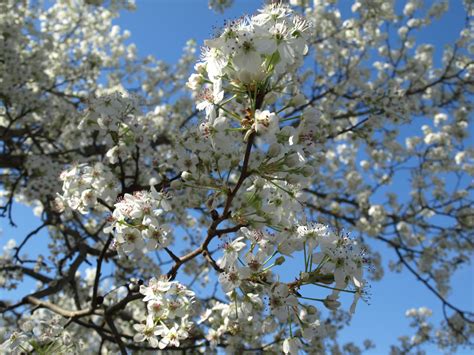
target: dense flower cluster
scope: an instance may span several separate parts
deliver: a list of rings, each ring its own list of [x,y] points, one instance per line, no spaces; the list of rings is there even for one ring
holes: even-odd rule
[[[144,248],[150,251],[167,247],[170,243],[170,228],[165,224],[160,223],[158,219],[163,213],[170,210],[170,206],[167,200],[169,197],[164,194],[159,192],[152,186],[150,191],[142,191],[134,193],[133,195],[125,194],[123,198],[114,205],[115,209],[111,217],[111,225],[103,231],[113,231],[115,238],[115,244],[118,250],[126,254],[134,252],[140,254]]]
[[[84,350],[82,342],[76,341],[73,337],[73,333],[64,329],[65,321],[61,316],[53,314],[49,311],[45,310],[39,310],[32,316],[24,318],[20,328],[12,333],[7,340],[0,345],[0,351],[3,353],[9,353],[13,350],[19,354],[23,352],[39,352],[46,351],[52,353],[79,353]]]
[[[111,171],[106,166],[99,162],[92,166],[86,165],[77,165],[68,170],[62,172],[60,178],[63,182],[63,194],[58,197],[56,201],[61,210],[66,206],[73,210],[77,210],[81,213],[86,214],[97,205],[98,198],[102,199],[105,203],[110,203],[116,200],[119,191],[118,191],[115,178]]]
[[[140,342],[147,340],[152,347],[163,349],[169,346],[174,347],[179,347],[181,341],[188,337],[188,333],[193,326],[193,324],[189,319],[193,306],[195,294],[184,286],[178,282],[171,282],[165,279],[158,279],[152,278],[147,286],[142,285],[140,288],[140,293],[145,296],[143,300],[147,305],[148,315],[144,324],[138,324],[134,325],[134,329],[139,332],[133,337],[135,341]],[[161,337],[159,342],[157,336]]]
[[[333,293],[320,301],[329,309],[337,309],[340,304],[337,300],[339,292],[346,290],[350,281],[354,287],[354,298],[352,313],[362,292],[362,269],[364,261],[356,242],[330,231],[326,226],[319,224],[300,225],[297,230],[277,235],[267,233],[261,230],[252,230],[245,227],[241,228],[241,236],[223,245],[223,256],[217,261],[223,271],[218,277],[223,290],[235,302],[225,307],[221,303],[213,307],[212,314],[219,312],[220,324],[216,331],[215,323],[210,329],[207,337],[215,342],[238,323],[240,331],[232,337],[242,337],[241,341],[248,341],[260,333],[257,339],[274,331],[277,322],[290,325],[297,320],[292,329],[299,329],[304,339],[310,342],[325,332],[314,309],[302,303],[306,299],[313,299],[304,295],[306,286],[322,283],[331,284],[335,282]],[[285,257],[277,254],[291,255],[302,248],[309,251],[304,256],[305,270],[296,281],[288,283],[281,282],[273,271],[286,262]],[[283,346],[285,353],[295,354],[302,343],[296,338],[287,338]],[[270,313],[264,318],[259,319],[255,317],[255,310],[269,309]],[[248,333],[242,329],[244,324],[251,321],[252,326]],[[226,317],[230,317],[232,322],[226,321]],[[311,253],[318,248],[319,252]],[[268,304],[262,301],[267,298]],[[313,270],[311,263],[316,265]],[[240,340],[234,340],[237,345]],[[293,239],[292,243],[287,241]],[[306,314],[310,310],[310,315]]]
[[[307,39],[310,35],[311,28],[309,23],[292,12],[288,7],[271,5],[263,9],[260,14],[240,19],[232,22],[215,39],[205,41],[207,47],[202,56],[203,61],[196,64],[195,68],[197,72],[190,77],[188,85],[191,89],[203,91],[199,96],[200,102],[197,107],[205,110],[211,120],[213,108],[224,100],[224,92],[238,95],[240,89],[268,85],[268,81],[273,74],[282,74],[300,66],[307,51]],[[276,117],[268,113],[258,114],[260,118],[256,120],[256,125],[262,130],[267,130],[270,123],[274,130],[278,128],[275,123]]]

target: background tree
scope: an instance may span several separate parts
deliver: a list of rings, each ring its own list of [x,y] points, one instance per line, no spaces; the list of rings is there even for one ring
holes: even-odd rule
[[[19,245],[9,241],[0,260],[0,286],[10,290],[27,278],[38,280],[37,290],[17,300],[1,302],[4,352],[117,352],[162,349],[248,351],[359,352],[355,344],[339,344],[337,332],[347,322],[359,298],[367,298],[367,284],[384,276],[379,254],[370,249],[370,240],[378,240],[396,252],[392,270],[409,272],[440,300],[445,320],[436,328],[428,322],[430,309],[408,310],[416,334],[401,338],[393,353],[413,352],[425,343],[434,343],[446,351],[472,346],[473,314],[448,301],[452,273],[472,259],[474,216],[472,184],[474,153],[469,137],[473,75],[471,12],[473,3],[466,1],[465,27],[457,41],[444,49],[441,66],[435,66],[434,46],[415,43],[416,33],[447,11],[447,2],[436,2],[428,9],[419,1],[407,1],[399,12],[391,1],[354,1],[351,18],[342,19],[336,1],[291,1],[293,9],[281,4],[263,6],[261,13],[230,22],[205,44],[199,61],[191,41],[174,67],[152,57],[138,58],[135,45],[125,45],[128,33],[111,24],[121,9],[134,6],[127,1],[65,0],[51,4],[34,1],[7,1],[1,10],[0,163],[3,193],[2,212],[7,222],[14,224],[13,200],[30,205],[41,215],[42,225],[27,235]],[[50,236],[48,255],[28,258],[28,246],[43,228]],[[394,191],[390,182],[405,180],[406,192]],[[353,304],[346,308],[338,294],[352,293]],[[210,4],[221,12],[230,2],[214,1]],[[285,268],[294,263],[301,271],[290,275]]]

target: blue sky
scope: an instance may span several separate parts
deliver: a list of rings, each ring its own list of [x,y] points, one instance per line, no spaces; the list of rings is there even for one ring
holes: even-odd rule
[[[124,13],[116,22],[121,28],[130,30],[132,34],[130,41],[136,44],[140,55],[145,56],[151,54],[172,64],[178,59],[187,40],[193,37],[200,46],[204,39],[211,37],[215,30],[223,25],[225,19],[232,19],[246,13],[253,13],[258,7],[261,1],[249,0],[235,0],[234,6],[223,15],[217,14],[208,9],[206,0],[136,0],[137,11]],[[410,308],[424,306],[432,308],[434,312],[432,319],[435,323],[442,318],[440,302],[408,274],[393,274],[386,269],[386,274],[382,282],[372,283],[371,288],[372,297],[369,305],[360,302],[350,325],[343,331],[341,340],[354,342],[360,345],[365,338],[373,339],[377,346],[370,354],[388,354],[390,344],[396,343],[396,336],[412,333],[408,328],[408,321],[404,316],[405,311]],[[460,0],[453,0],[448,14],[428,32],[424,31],[420,35],[420,41],[432,43],[440,50],[444,44],[451,42],[458,34],[465,16]],[[463,309],[474,310],[474,301],[473,271],[472,266],[456,274],[449,300]],[[3,230],[0,241],[0,246],[4,245],[8,239],[13,238],[19,240],[40,223],[26,207],[15,205],[14,216],[19,228],[10,228],[5,219],[0,219],[0,225]],[[34,249],[38,252],[45,249],[46,233],[40,233],[25,250]],[[375,248],[381,251],[386,263],[390,259],[395,259],[395,254],[379,244],[374,244]],[[30,290],[34,284],[28,283],[20,288],[13,296]],[[434,348],[430,348],[429,353],[434,355],[439,352]],[[351,302],[347,300],[342,306],[349,307]],[[342,3],[350,3],[343,0]]]

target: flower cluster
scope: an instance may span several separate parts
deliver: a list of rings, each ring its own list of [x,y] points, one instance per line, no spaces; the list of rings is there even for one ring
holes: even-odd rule
[[[8,354],[20,354],[26,351],[40,353],[44,352],[57,353],[80,353],[84,350],[80,341],[74,340],[70,331],[66,330],[64,326],[65,322],[62,317],[53,314],[47,310],[38,310],[34,315],[23,321],[19,330],[12,333],[9,338],[0,345],[0,352]]]
[[[268,5],[260,13],[249,18],[240,19],[233,22],[223,30],[222,34],[216,38],[205,42],[209,49],[205,57],[205,67],[210,79],[214,80],[226,74],[232,79],[247,83],[264,80],[269,73],[274,70],[281,75],[291,66],[300,66],[304,54],[307,52],[307,38],[310,33],[310,28],[308,23],[291,11],[289,7],[278,5]]]
[[[99,162],[91,166],[85,164],[81,165],[76,165],[69,169],[62,172],[60,178],[63,182],[63,192],[56,201],[59,208],[68,207],[81,213],[86,214],[92,209],[96,208],[99,197],[105,204],[112,203],[116,200],[118,193],[117,181],[108,167]]]
[[[2,251],[0,255],[0,268],[4,269],[3,268],[9,264],[12,260],[15,253],[15,249],[18,245],[14,239],[9,239],[7,243],[3,246]],[[18,275],[13,272],[7,272],[6,267],[5,270],[0,273],[0,287],[7,289],[13,289],[17,287],[17,281],[22,279],[22,275]]]
[[[363,285],[363,278],[362,280],[364,258],[363,253],[357,241],[351,239],[344,235],[340,236],[335,233],[325,231],[321,233],[321,237],[319,241],[320,251],[313,254],[312,258],[312,262],[317,265],[316,270],[323,275],[333,275],[335,283],[334,289],[332,293],[328,298],[329,301],[336,301],[341,291],[347,288],[348,284],[353,285],[356,290],[353,304],[350,311],[353,313],[358,299],[360,297]],[[318,228],[320,231],[325,229]]]
[[[262,334],[269,334],[275,330],[277,326],[276,322],[270,317],[266,318],[261,314],[264,309],[264,304],[262,298],[256,293],[249,292],[243,297],[235,297],[233,302],[225,303],[217,301],[212,304],[201,317],[200,322],[208,327],[206,338],[213,349],[225,338],[228,345],[228,353],[238,353],[244,343],[253,344],[257,346],[260,344]]]
[[[340,292],[350,292],[354,294],[354,300],[351,310],[353,314],[357,302],[362,294],[363,283],[362,276],[364,259],[357,242],[344,235],[333,232],[324,224],[310,223],[276,235],[245,227],[241,228],[241,236],[223,245],[223,256],[217,261],[223,271],[218,277],[223,289],[236,304],[236,321],[241,322],[239,318],[248,316],[245,312],[241,315],[238,314],[247,308],[250,313],[255,304],[248,292],[254,292],[257,299],[267,298],[271,317],[276,317],[280,323],[291,324],[298,320],[292,327],[299,327],[303,338],[309,341],[320,335],[323,330],[316,315],[309,317],[301,317],[301,312],[306,312],[306,306],[300,302],[306,299],[320,301],[329,309],[336,309],[341,305],[337,300]],[[285,257],[277,254],[291,255],[304,248],[304,270],[296,281],[288,283],[279,281],[272,270],[286,262]],[[325,298],[304,297],[303,288],[320,284],[334,291]],[[287,353],[296,353],[295,349],[301,346],[301,341],[298,337],[285,339],[283,350]],[[215,333],[215,326],[208,336],[216,339],[228,329],[224,327]],[[348,290],[349,283],[353,286],[355,290]],[[257,305],[263,306],[260,300]],[[314,269],[311,264],[317,265]],[[313,253],[316,248],[320,250]],[[242,290],[242,295],[237,291]]]
[[[137,147],[145,147],[150,144],[148,135],[142,133],[145,128],[144,120],[140,120],[139,99],[123,90],[103,94],[90,100],[90,104],[88,112],[82,119],[78,128],[97,132],[100,137],[112,147],[106,152],[106,159],[111,164],[116,164],[122,160],[126,160]]]
[[[288,7],[278,4],[273,4],[265,7],[256,15],[239,19],[228,24],[219,36],[205,42],[206,48],[203,54],[203,61],[195,65],[196,73],[191,76],[187,85],[194,90],[201,89],[204,94],[200,95],[198,109],[205,109],[209,116],[213,111],[213,107],[222,103],[225,91],[236,94],[242,89],[247,90],[260,85],[267,85],[270,78],[274,74],[281,75],[300,66],[308,49],[307,44],[311,31],[309,23],[298,16]],[[261,128],[275,120],[275,116],[264,113],[256,125]],[[210,88],[206,83],[210,83]]]
[[[174,281],[169,281],[165,278],[158,279],[154,278],[149,281],[148,286],[142,285],[140,288],[140,293],[145,296],[142,300],[147,303],[148,316],[143,324],[137,324],[133,326],[137,332],[134,337],[134,341],[139,342],[148,341],[152,347],[163,349],[169,346],[175,347],[179,347],[181,341],[186,339],[190,330],[194,324],[189,320],[189,316],[192,312],[192,306],[194,302],[194,293],[178,282]],[[159,342],[157,336],[161,336]]]
[[[139,111],[139,104],[137,98],[125,92],[116,91],[109,94],[104,94],[91,99],[89,105],[89,110],[79,124],[79,128],[83,129],[89,126],[94,126],[98,129],[105,132],[113,132],[118,133],[126,126],[128,122],[134,118],[133,114]]]
[[[166,193],[159,192],[152,186],[150,191],[140,191],[133,194],[125,194],[121,200],[114,205],[115,209],[111,217],[111,225],[104,230],[106,232],[113,232],[115,237],[115,245],[118,250],[126,254],[137,253],[141,253],[144,248],[151,250],[162,249],[166,247],[171,243],[169,226],[160,222],[159,217],[165,212],[170,210],[170,206],[168,202],[169,197]]]

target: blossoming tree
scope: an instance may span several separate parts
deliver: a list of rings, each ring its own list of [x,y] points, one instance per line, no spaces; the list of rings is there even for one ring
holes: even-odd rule
[[[15,224],[14,200],[33,207],[43,223],[17,243],[9,241],[0,257],[0,288],[13,289],[29,277],[37,282],[34,290],[13,300],[5,298],[0,302],[1,353],[117,353],[156,351],[209,352],[221,349],[229,353],[361,352],[355,344],[341,344],[336,334],[356,309],[357,300],[366,298],[368,281],[383,277],[379,253],[371,250],[369,241],[377,241],[396,252],[392,270],[409,272],[440,301],[445,320],[436,327],[427,321],[432,311],[423,307],[407,311],[416,333],[392,347],[393,354],[406,353],[429,341],[448,351],[473,344],[474,316],[449,301],[450,276],[472,257],[474,220],[473,186],[474,148],[468,143],[474,69],[471,20],[472,2],[466,1],[465,27],[457,41],[443,50],[441,65],[435,65],[434,46],[415,43],[416,32],[432,23],[448,9],[447,1],[436,2],[427,10],[419,0],[410,0],[398,11],[391,0],[355,0],[351,17],[343,20],[335,0],[295,1],[262,5],[258,13],[228,22],[213,38],[205,41],[198,59],[191,40],[177,65],[169,65],[152,57],[138,58],[135,45],[124,44],[130,34],[111,24],[120,10],[133,5],[127,0],[59,0],[53,3],[11,0],[1,5],[0,158],[3,218]],[[47,254],[31,256],[33,241],[46,229],[49,237]],[[389,184],[406,178],[406,191],[394,191]],[[211,5],[222,11],[229,2],[211,0]],[[353,296],[348,305],[342,294]]]

